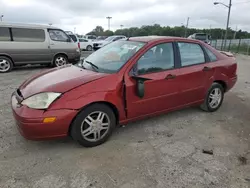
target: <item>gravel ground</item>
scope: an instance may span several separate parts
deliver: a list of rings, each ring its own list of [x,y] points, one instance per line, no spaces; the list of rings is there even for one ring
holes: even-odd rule
[[[190,108],[130,124],[125,127],[117,128],[109,141],[102,145],[94,148],[82,148],[69,138],[52,141],[28,141],[21,137],[14,123],[9,102],[11,94],[23,81],[33,74],[46,69],[41,67],[37,68],[21,68],[14,70],[10,73],[0,75],[0,175],[0,188],[7,188],[111,188],[115,187],[124,188],[217,188],[245,188],[250,187],[250,96],[250,57],[237,55],[239,80],[234,89],[227,93],[222,107],[216,113],[207,113],[195,108]],[[213,150],[213,155],[203,154],[202,149]]]

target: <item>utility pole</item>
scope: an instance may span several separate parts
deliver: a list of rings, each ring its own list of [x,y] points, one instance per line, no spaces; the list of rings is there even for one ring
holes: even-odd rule
[[[0,15],[0,20],[2,23],[4,15]]]
[[[185,30],[185,34],[184,36],[186,39],[188,26],[189,24],[189,20],[190,18],[188,16],[186,25]]]
[[[113,18],[109,16],[105,18],[108,19],[108,30],[110,30],[110,19],[111,19]]]
[[[216,5],[220,4],[228,8],[228,13],[227,20],[226,29],[224,41],[224,48],[226,48],[226,43],[228,31],[229,25],[230,15],[232,3],[232,0],[229,0],[229,5],[223,4],[225,3],[218,2],[214,2],[214,5]]]
[[[226,47],[226,43],[228,31],[230,16],[231,9],[232,3],[231,5],[232,0],[229,0],[228,13],[227,21],[226,30],[225,37],[224,42],[225,40],[224,45],[224,50]]]
[[[233,39],[237,38],[236,37],[237,31],[238,30],[237,25],[236,27]]]
[[[120,25],[121,29],[123,29],[123,26],[125,25]]]

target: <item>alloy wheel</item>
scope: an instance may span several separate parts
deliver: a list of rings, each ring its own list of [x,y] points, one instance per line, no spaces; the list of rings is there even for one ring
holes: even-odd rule
[[[81,134],[84,139],[91,142],[96,142],[102,139],[108,133],[111,124],[109,116],[105,113],[100,111],[95,111],[88,115],[84,120],[81,125]]]
[[[62,66],[67,64],[67,62],[66,58],[62,56],[58,56],[55,61],[55,64],[57,67]]]
[[[209,100],[208,103],[209,101],[209,106],[214,109],[218,107],[220,105],[222,98],[222,90],[221,92],[220,88],[215,88],[210,92],[209,96]]]
[[[12,64],[8,61],[4,59],[0,59],[0,72],[6,72],[10,69],[11,65]]]
[[[91,46],[87,46],[87,50],[90,51],[92,51],[92,47]]]

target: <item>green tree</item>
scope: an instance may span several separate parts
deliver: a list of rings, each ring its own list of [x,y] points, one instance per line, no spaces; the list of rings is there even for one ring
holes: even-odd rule
[[[185,27],[183,26],[178,26],[172,27],[166,26],[162,26],[158,24],[153,24],[155,25],[144,25],[140,27],[133,27],[121,29],[117,29],[115,32],[106,30],[106,31],[100,26],[98,26],[90,32],[87,34],[92,34],[99,35],[110,36],[114,34],[117,35],[124,35],[128,37],[139,36],[159,35],[160,36],[171,36],[184,37],[185,33]],[[212,39],[220,39],[224,38],[225,30],[220,28],[206,29],[188,28],[187,31],[187,37],[192,34],[195,33],[206,33],[211,35]],[[240,30],[236,32],[236,38],[250,38],[250,33]],[[234,37],[235,31],[230,28],[229,27],[228,34],[228,38],[230,39]]]
[[[114,35],[114,32],[109,30],[107,30],[103,32],[103,36],[110,36]]]

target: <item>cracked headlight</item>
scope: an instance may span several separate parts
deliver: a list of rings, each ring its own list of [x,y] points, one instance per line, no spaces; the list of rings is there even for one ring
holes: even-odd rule
[[[28,106],[29,108],[38,109],[47,109],[51,103],[61,95],[61,93],[49,92],[44,92],[46,93],[42,93],[36,94],[22,101],[21,104],[24,105]]]

